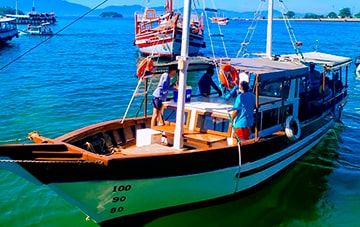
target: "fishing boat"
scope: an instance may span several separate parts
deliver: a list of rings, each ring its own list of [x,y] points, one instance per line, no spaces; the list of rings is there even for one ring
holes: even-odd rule
[[[147,56],[153,56],[163,58],[173,59],[180,54],[181,40],[183,28],[182,22],[184,17],[180,13],[173,10],[173,5],[172,0],[166,0],[165,11],[163,15],[153,9],[146,7],[144,13],[135,13],[135,44],[138,48],[141,54]],[[204,29],[203,16],[193,12],[191,15],[191,21],[189,45],[189,55],[197,55],[202,47],[205,47],[204,38]]]
[[[231,200],[259,186],[284,169],[307,152],[319,142],[341,117],[341,112],[348,97],[348,70],[352,60],[348,58],[315,52],[273,57],[269,47],[266,58],[234,58],[213,60],[213,64],[223,70],[218,77],[231,96],[191,96],[191,90],[186,85],[188,58],[191,18],[189,13],[183,19],[183,38],[181,55],[177,57],[179,74],[177,100],[171,99],[163,103],[161,114],[164,123],[151,127],[151,117],[147,113],[147,105],[143,105],[143,116],[127,117],[128,107],[123,118],[90,125],[53,139],[46,137],[35,131],[29,133],[28,137],[36,143],[22,144],[7,144],[0,146],[0,167],[13,172],[36,184],[43,184],[47,185],[71,204],[78,207],[93,220],[102,226],[138,226],[164,215],[205,206]],[[251,136],[247,141],[234,141],[232,135],[232,120],[230,115],[236,94],[231,92],[236,89],[239,70],[248,72],[256,100],[254,112],[254,124],[251,128]],[[308,86],[309,68],[306,64],[315,64],[322,69],[322,80],[324,85],[326,76],[332,76],[342,83],[332,83],[333,92],[330,97],[325,97],[325,85],[316,98]],[[147,74],[139,74],[138,87],[134,90],[143,94],[145,104],[148,96],[148,83],[152,76]],[[184,13],[190,11],[191,0],[184,0]],[[149,71],[153,67],[149,60]]]
[[[227,25],[229,22],[229,18],[225,17],[211,17],[210,19],[212,23],[216,23],[220,25]]]
[[[56,17],[54,12],[46,13],[37,13],[35,9],[35,1],[33,1],[32,11],[25,15],[22,15],[18,14],[18,12],[17,7],[18,3],[16,0],[16,14],[6,14],[6,17],[15,19],[17,24],[24,24],[39,25],[43,23],[45,23],[54,24],[56,21]]]
[[[50,25],[50,23],[43,23],[40,25],[30,25],[30,23],[27,29],[25,29],[21,30],[20,33],[21,35],[25,34],[26,35],[36,35],[47,36],[52,35],[54,34],[50,26],[49,28],[48,25]]]
[[[17,37],[19,36],[17,26],[15,22],[15,19],[8,18],[4,18],[0,17],[0,44],[12,40],[12,38]]]

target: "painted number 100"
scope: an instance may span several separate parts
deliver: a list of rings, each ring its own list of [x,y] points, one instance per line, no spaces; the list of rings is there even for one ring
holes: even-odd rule
[[[121,185],[119,186],[114,186],[113,189],[112,193],[113,192],[120,192],[127,191],[131,190],[131,185]]]

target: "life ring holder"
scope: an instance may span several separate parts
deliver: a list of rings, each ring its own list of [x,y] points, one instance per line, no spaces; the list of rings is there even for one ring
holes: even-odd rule
[[[301,131],[300,124],[298,119],[291,115],[286,118],[285,127],[285,133],[289,140],[291,141],[295,141],[299,139],[301,135]]]
[[[238,85],[238,80],[239,76],[237,71],[235,67],[234,67],[229,64],[225,64],[220,67],[218,78],[219,76],[219,80],[222,85],[229,90],[235,86]]]
[[[152,59],[148,57],[145,57],[147,58],[142,59],[138,65],[137,70],[137,76],[139,79],[143,78],[146,74],[146,72],[152,72],[152,71],[154,67],[154,63]]]
[[[342,106],[340,104],[336,104],[334,108],[333,115],[333,119],[334,117],[335,122],[339,122],[341,118],[342,112]]]

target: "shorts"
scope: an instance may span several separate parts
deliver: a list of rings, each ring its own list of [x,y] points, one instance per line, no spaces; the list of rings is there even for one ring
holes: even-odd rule
[[[160,98],[156,97],[153,96],[152,98],[152,102],[153,108],[160,110],[162,106],[162,100]]]
[[[249,139],[250,135],[250,131],[249,128],[236,128],[233,134],[233,138],[236,138],[236,134],[237,136],[241,141]]]

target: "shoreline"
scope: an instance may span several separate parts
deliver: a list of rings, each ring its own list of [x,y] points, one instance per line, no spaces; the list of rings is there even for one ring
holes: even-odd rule
[[[310,18],[294,18],[292,19],[288,19],[291,21],[299,21],[316,22],[360,22],[360,18],[343,18],[339,19],[335,18],[318,18],[314,19]],[[253,20],[253,18],[231,18],[231,20]],[[272,20],[285,20],[282,18],[275,18]],[[268,20],[266,19],[258,19],[261,20]]]

